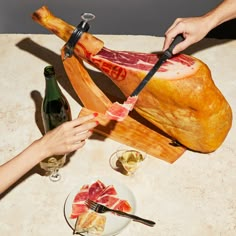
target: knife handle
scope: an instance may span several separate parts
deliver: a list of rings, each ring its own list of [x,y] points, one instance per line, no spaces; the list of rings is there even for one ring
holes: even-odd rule
[[[185,40],[185,39],[182,34],[178,34],[174,39],[168,49],[164,51],[164,53],[167,57],[167,59],[171,58],[173,55],[172,50],[173,52],[174,47],[181,42]]]
[[[149,81],[156,72],[160,67],[166,60],[171,58],[173,55],[172,51],[176,45],[184,40],[184,38],[182,34],[180,34],[176,36],[168,49],[164,51],[163,55],[161,55],[160,59],[159,59],[148,73],[141,82],[132,93],[130,96],[137,96],[144,87]]]
[[[120,216],[122,216],[133,220],[134,221],[145,224],[146,225],[153,227],[156,223],[153,221],[139,217],[135,215],[129,214],[122,211],[110,209],[108,210]]]

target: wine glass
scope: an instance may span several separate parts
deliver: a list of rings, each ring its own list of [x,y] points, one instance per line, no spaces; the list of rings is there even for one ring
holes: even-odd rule
[[[140,165],[142,161],[144,161],[146,157],[146,153],[135,149],[123,146],[120,146],[117,151],[113,153],[111,157],[110,158],[110,166],[115,170],[119,172],[124,175],[130,176],[134,174],[136,172]]]
[[[66,161],[66,155],[59,155],[57,156],[49,157],[40,162],[40,167],[46,171],[46,175],[49,176],[49,179],[54,182],[56,182],[60,180],[61,178],[61,174],[59,173],[59,169],[62,168]]]

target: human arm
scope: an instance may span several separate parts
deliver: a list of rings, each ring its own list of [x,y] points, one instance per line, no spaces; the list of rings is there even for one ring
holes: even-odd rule
[[[182,51],[191,45],[199,41],[205,37],[209,31],[221,24],[229,20],[236,18],[236,0],[223,0],[218,6],[202,16],[197,17],[183,18],[177,18],[174,22],[165,33],[165,39],[164,43],[163,50],[167,49],[177,34],[183,34],[185,40],[176,46],[173,51],[174,54],[178,53]]]
[[[54,129],[48,132],[42,137],[35,141],[24,150],[16,156],[7,162],[0,166],[0,194],[8,188],[26,173],[41,161],[46,158],[53,155],[62,155],[76,150],[84,146],[86,139],[91,136],[92,132],[91,130],[99,123],[93,120],[97,113],[82,117],[66,122]]]

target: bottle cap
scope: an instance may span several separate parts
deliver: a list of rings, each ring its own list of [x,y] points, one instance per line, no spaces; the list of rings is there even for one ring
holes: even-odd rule
[[[44,76],[47,76],[45,77],[55,75],[55,71],[53,66],[51,65],[47,66],[44,68]]]

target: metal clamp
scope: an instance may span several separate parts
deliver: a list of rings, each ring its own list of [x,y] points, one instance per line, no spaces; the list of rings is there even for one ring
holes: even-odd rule
[[[65,53],[64,60],[72,56],[74,49],[75,46],[78,41],[81,37],[83,33],[88,31],[90,27],[88,23],[86,22],[93,20],[95,17],[95,15],[91,13],[83,13],[81,16],[82,20],[78,26],[75,29],[71,35],[68,41],[65,45],[64,50]]]

